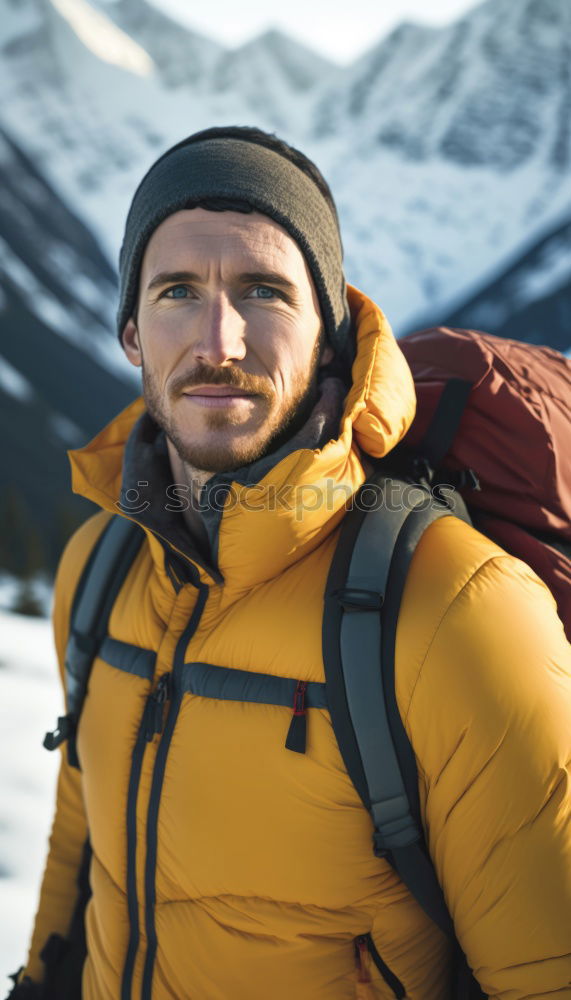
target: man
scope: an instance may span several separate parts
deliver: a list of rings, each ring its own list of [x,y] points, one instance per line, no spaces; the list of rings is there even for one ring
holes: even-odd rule
[[[389,455],[414,419],[415,397],[410,372],[378,306],[344,282],[337,217],[329,189],[313,164],[286,144],[256,129],[226,128],[193,135],[161,157],[141,182],[131,206],[121,256],[120,334],[128,360],[142,370],[144,394],[72,458],[74,489],[103,507],[72,538],[59,565],[54,614],[56,644],[62,670],[74,593],[89,555],[111,516],[118,512],[142,525],[146,538],[112,610],[108,644],[94,662],[76,739],[81,772],[62,760],[54,825],[30,953],[16,990],[33,997],[46,972],[40,953],[50,934],[67,936],[77,900],[77,878],[88,836],[91,846],[82,996],[87,1000],[192,998],[196,1000],[342,1000],[396,996],[432,1000],[450,996],[451,947],[389,865],[371,851],[371,822],[344,768],[324,703],[309,705],[306,752],[292,753],[286,744],[293,711],[273,696],[282,679],[319,693],[324,681],[321,636],[324,586],[348,499],[366,479],[369,456]],[[414,556],[401,605],[395,652],[398,707],[415,751],[427,842],[464,952],[484,993],[495,998],[571,997],[570,659],[552,597],[532,571],[457,518],[444,517],[428,528]]]

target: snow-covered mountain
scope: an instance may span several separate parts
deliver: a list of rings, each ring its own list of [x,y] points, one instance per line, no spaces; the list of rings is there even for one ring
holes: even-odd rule
[[[369,150],[372,143],[399,151],[405,159],[419,162],[436,156],[467,167],[490,166],[500,170],[513,170],[540,152],[543,160],[562,170],[570,163],[571,141],[568,129],[571,94],[570,60],[571,6],[564,0],[489,0],[448,26],[435,29],[405,22],[357,62],[338,86],[324,95],[317,108],[316,123],[322,135],[351,127],[353,139]]]
[[[232,51],[224,53],[216,62],[210,84],[213,93],[228,98],[238,93],[244,100],[249,114],[271,122],[271,127],[281,131],[290,131],[304,128],[311,113],[313,93],[327,81],[335,77],[334,65],[277,30],[271,30]]]
[[[569,352],[571,324],[571,216],[527,248],[487,285],[449,314],[435,316],[433,321],[453,326],[490,330],[499,335],[536,344],[547,344],[563,352]]]
[[[65,449],[81,445],[137,394],[137,384],[120,350],[112,328],[116,289],[115,274],[85,225],[63,204],[36,166],[8,136],[0,131],[0,428],[3,444],[3,460],[0,466],[0,567],[17,572],[32,572],[43,566],[54,566],[71,525],[89,514],[89,504],[69,495],[69,470]]]
[[[145,169],[167,145],[201,127],[230,122],[255,124],[275,130],[313,156],[329,179],[340,208],[348,278],[378,299],[399,333],[471,296],[524,247],[568,215],[571,205],[571,3],[561,0],[488,0],[448,27],[430,28],[405,22],[349,68],[335,67],[277,30],[230,51],[177,23],[142,0],[0,0],[0,121],[42,167],[53,185],[98,237],[111,259],[115,260],[130,196]]]
[[[321,147],[331,166],[330,175],[346,226],[347,269],[363,287],[373,289],[400,330],[412,326],[474,291],[494,269],[502,269],[513,254],[567,214],[571,203],[571,4],[563,0],[490,0],[449,26],[436,29],[404,23],[356,63],[334,87],[325,91],[316,103],[314,153]]]

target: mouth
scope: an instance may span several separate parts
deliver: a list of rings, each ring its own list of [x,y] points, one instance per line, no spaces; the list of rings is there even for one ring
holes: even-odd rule
[[[221,386],[200,386],[183,393],[183,397],[195,404],[208,407],[227,407],[233,405],[243,405],[249,401],[253,401],[255,394],[246,392],[240,388],[225,385]]]

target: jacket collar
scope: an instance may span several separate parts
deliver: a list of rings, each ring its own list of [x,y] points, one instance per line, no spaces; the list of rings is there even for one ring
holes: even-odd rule
[[[349,298],[357,346],[350,389],[343,402],[333,385],[324,385],[324,392],[304,428],[276,452],[243,469],[213,477],[206,485],[209,501],[204,512],[205,536],[202,548],[191,540],[181,513],[166,510],[165,489],[173,481],[164,441],[139,398],[124,410],[85,447],[70,452],[73,490],[113,513],[119,513],[139,522],[151,538],[153,558],[162,560],[165,544],[195,563],[204,579],[224,580],[227,586],[241,590],[276,576],[317,547],[337,526],[343,518],[347,501],[366,479],[363,452],[377,459],[384,456],[403,438],[415,414],[415,395],[411,372],[381,310],[363,294],[349,286]],[[138,487],[139,496],[127,493],[146,481],[150,487]],[[214,480],[220,488],[213,497]]]

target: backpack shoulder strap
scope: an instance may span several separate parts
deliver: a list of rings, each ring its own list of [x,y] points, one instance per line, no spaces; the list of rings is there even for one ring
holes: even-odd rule
[[[107,524],[96,543],[88,559],[77,587],[72,606],[69,635],[65,657],[65,680],[67,715],[59,718],[56,730],[45,735],[44,746],[49,750],[54,750],[67,740],[69,765],[79,768],[75,737],[93,662],[108,631],[108,622],[116,599],[143,541],[144,533],[136,523],[117,514]]]
[[[374,827],[373,844],[375,853],[388,859],[423,908],[448,936],[453,937],[453,927],[439,884],[425,846],[418,795],[418,783],[415,759],[397,705],[394,679],[394,657],[397,620],[407,572],[417,545],[427,527],[438,518],[454,514],[470,522],[464,505],[456,494],[454,510],[419,486],[376,473],[363,485],[343,523],[326,586],[323,626],[323,649],[329,706],[335,733],[346,768],[372,818]]]

